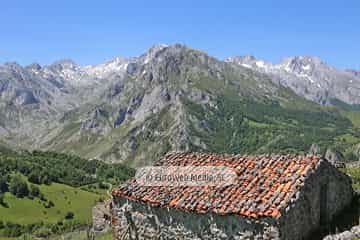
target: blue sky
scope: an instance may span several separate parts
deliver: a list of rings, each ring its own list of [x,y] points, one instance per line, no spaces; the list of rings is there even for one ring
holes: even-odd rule
[[[117,56],[138,56],[155,43],[182,43],[192,47],[201,49],[220,59],[234,55],[252,54],[259,58],[274,62],[280,61],[283,57],[298,55],[315,55],[332,65],[342,68],[360,68],[360,0],[338,1],[325,0],[279,1],[274,0],[254,1],[229,0],[215,1],[190,0],[146,1],[84,1],[80,0],[44,1],[23,1],[9,0],[0,2],[0,62],[15,61],[25,65],[34,62],[48,64],[59,59],[70,58],[82,65],[99,63]]]

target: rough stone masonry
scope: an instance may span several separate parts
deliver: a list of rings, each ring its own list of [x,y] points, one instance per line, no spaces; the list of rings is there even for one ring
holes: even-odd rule
[[[171,153],[158,161],[157,166],[224,166],[232,168],[237,173],[237,180],[234,184],[226,186],[180,186],[175,187],[163,186],[144,186],[137,183],[134,178],[113,191],[112,218],[114,238],[119,240],[127,238],[134,239],[259,239],[279,239],[290,240],[305,239],[322,224],[327,223],[352,201],[353,193],[350,178],[338,170],[327,161],[317,156],[269,155],[250,156],[191,153]]]

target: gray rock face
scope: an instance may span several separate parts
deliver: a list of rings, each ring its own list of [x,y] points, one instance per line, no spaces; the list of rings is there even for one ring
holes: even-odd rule
[[[357,77],[360,77],[360,70],[347,69],[346,71],[352,74]]]
[[[252,56],[230,57],[225,61],[231,62],[256,71],[269,75],[274,82],[290,88],[299,95],[321,104],[331,104],[338,100],[350,104],[360,104],[360,98],[359,91],[360,83],[360,79],[359,72],[354,70],[342,70],[329,66],[320,59],[316,57],[306,56],[299,56],[287,58],[280,63],[274,64],[259,60]]]
[[[16,105],[25,106],[23,105],[34,104],[39,103],[39,102],[35,97],[33,93],[30,89],[17,89],[15,92],[14,98],[12,100]]]
[[[36,72],[41,71],[42,68],[38,65],[32,65],[25,68],[15,63],[7,63],[0,66],[0,99],[1,101],[0,112],[8,113],[12,112],[14,117],[14,115],[19,115],[20,112],[24,111],[24,107],[29,108],[28,105],[32,105],[31,108],[37,111],[36,113],[38,117],[42,118],[42,117],[46,118],[58,113],[68,110],[73,104],[70,95],[71,90],[69,87],[68,91],[63,91],[58,85],[54,85],[53,82],[40,76]],[[22,114],[22,116],[15,119],[8,119],[9,121],[22,122],[24,119],[29,120],[26,118],[32,114]]]
[[[354,226],[349,230],[339,233],[340,234],[329,235],[323,238],[323,240],[352,240],[360,238],[360,226]]]
[[[83,130],[87,130],[93,133],[101,134],[105,134],[109,132],[110,131],[110,127],[107,122],[108,114],[105,110],[98,107],[97,107],[89,111],[87,115],[87,119],[82,122],[80,130],[81,128],[82,132]]]
[[[194,146],[203,149],[209,148],[205,140],[195,136],[191,136],[190,125],[207,132],[214,131],[214,126],[207,122],[203,122],[190,112],[186,100],[206,108],[208,113],[218,108],[216,100],[220,96],[231,93],[233,98],[265,99],[279,101],[283,88],[279,85],[283,80],[276,82],[265,74],[273,76],[270,71],[253,71],[244,67],[248,62],[265,69],[266,64],[258,61],[253,57],[245,57],[237,64],[218,60],[201,51],[177,44],[172,46],[156,45],[139,57],[129,58],[117,57],[104,63],[87,66],[80,66],[70,60],[61,60],[47,66],[36,64],[23,67],[15,63],[0,64],[0,136],[11,146],[19,146],[30,149],[41,148],[59,151],[71,151],[89,158],[95,157],[112,161],[123,161],[130,157],[144,163],[149,156],[158,156],[168,150],[188,150]],[[288,64],[290,72],[279,69],[290,77],[292,71],[302,75],[304,70],[298,59]],[[326,69],[326,65],[314,60],[314,68],[319,65]],[[274,141],[281,139],[281,136],[275,136]],[[305,88],[298,87],[300,93]],[[312,92],[309,96],[317,95]],[[296,96],[291,92],[291,96]]]
[[[333,164],[337,164],[336,163],[344,161],[344,157],[342,153],[340,151],[334,150],[329,148],[329,150],[328,148],[325,154],[325,159],[326,159]]]
[[[188,143],[183,112],[178,92],[189,92],[189,79],[198,78],[197,74],[215,75],[207,70],[224,70],[224,63],[209,57],[205,53],[178,45],[171,46],[157,45],[141,56],[129,59],[117,57],[105,63],[89,66],[80,66],[70,60],[61,60],[47,66],[41,66],[35,63],[25,67],[15,63],[7,63],[0,66],[0,114],[1,136],[3,140],[7,137],[8,144],[21,145],[27,148],[36,148],[43,147],[64,150],[70,150],[76,141],[88,142],[91,138],[98,142],[105,135],[111,143],[102,144],[109,147],[98,149],[93,153],[84,150],[91,157],[98,156],[110,152],[115,154],[105,158],[120,160],[125,158],[137,149],[137,135],[145,135],[140,139],[157,139],[157,142],[149,142],[145,151],[149,151],[161,153],[163,145],[175,146],[180,145],[186,147]],[[116,134],[108,135],[118,128],[122,128]],[[163,111],[161,120],[156,117]],[[149,133],[148,128],[155,131]],[[146,154],[142,154],[143,158],[147,158]]]
[[[319,146],[320,145],[314,144],[312,144],[309,150],[309,154],[312,155],[319,155],[321,154],[321,150]]]
[[[120,109],[118,113],[117,117],[114,123],[114,127],[116,127],[120,126],[125,119],[126,115],[126,113],[127,113],[125,109]]]
[[[360,162],[360,143],[356,145],[355,145],[354,149],[354,153],[355,155],[358,159]]]

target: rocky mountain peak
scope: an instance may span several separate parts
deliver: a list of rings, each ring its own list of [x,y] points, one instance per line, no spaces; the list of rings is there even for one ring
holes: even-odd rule
[[[33,63],[25,67],[26,69],[32,72],[37,73],[42,69],[40,68],[42,68],[40,64],[36,63]]]
[[[360,96],[357,89],[359,89],[360,83],[360,78],[359,71],[350,70],[346,71],[333,67],[327,64],[318,57],[309,56],[305,55],[286,58],[278,64],[273,64],[247,56],[243,57],[233,57],[226,60],[227,62],[231,62],[250,69],[269,75],[274,82],[290,88],[299,95],[321,104],[330,104],[335,101],[339,100],[348,104],[360,104]]]
[[[325,68],[329,68],[320,58],[311,56],[294,56],[296,57],[292,57],[284,59],[280,64],[280,66],[284,69],[289,72],[302,73],[306,72],[310,72],[315,69]]]
[[[163,44],[156,44],[154,45],[148,49],[148,50],[146,54],[153,54],[164,49],[165,48],[169,47],[169,45]]]
[[[254,69],[260,68],[264,70],[265,71],[269,68],[273,67],[273,65],[272,64],[262,60],[257,59],[257,58],[252,55],[245,55],[243,56],[238,56],[230,57],[225,60],[225,62],[229,62],[237,64],[242,66],[243,67]]]
[[[360,70],[348,69],[345,70],[345,71],[357,77],[360,77]]]
[[[144,65],[145,64],[149,63],[152,59],[156,58],[159,52],[168,47],[168,45],[162,44],[158,44],[153,46],[152,46],[147,52],[139,57],[140,63],[141,61]]]
[[[8,80],[12,78],[16,79],[23,82],[26,81],[31,80],[31,76],[32,74],[19,64],[15,62],[8,62],[0,66],[0,74],[4,74],[5,78],[0,76],[0,82],[1,84],[1,80],[5,80],[6,78]]]
[[[19,64],[16,62],[7,62],[2,65],[3,67],[4,68],[15,71],[18,71],[23,70],[23,67]]]
[[[63,69],[75,69],[79,67],[73,60],[69,59],[61,59],[63,60],[59,60],[55,62],[49,66],[50,68]]]
[[[245,64],[254,62],[255,60],[256,62],[256,58],[252,55],[245,55],[241,56],[236,56],[230,57],[224,60],[227,62],[241,63],[245,63]]]
[[[104,78],[114,73],[120,74],[124,74],[126,71],[129,61],[128,59],[121,57],[116,57],[116,58],[101,64],[85,66],[83,69],[88,75],[98,78]]]

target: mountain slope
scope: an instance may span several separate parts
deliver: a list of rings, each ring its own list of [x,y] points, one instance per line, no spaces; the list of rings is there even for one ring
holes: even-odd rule
[[[325,150],[329,146],[335,146],[346,152],[350,152],[354,144],[360,137],[352,123],[343,113],[332,107],[324,107],[303,98],[299,91],[293,91],[291,85],[274,81],[274,75],[248,66],[234,60],[220,61],[203,52],[180,45],[157,45],[139,57],[128,59],[118,57],[106,63],[92,66],[81,67],[70,61],[63,61],[44,67],[35,65],[18,69],[31,77],[28,89],[37,101],[29,103],[30,109],[14,126],[10,117],[3,119],[0,131],[6,143],[15,146],[70,152],[89,158],[98,158],[115,162],[125,162],[135,166],[145,165],[153,162],[161,155],[170,150],[186,150],[247,153],[280,152],[306,152],[315,141]],[[15,105],[19,113],[24,108],[11,98],[6,98],[9,106]],[[53,114],[38,114],[37,108],[52,110]],[[45,100],[62,102],[53,106]],[[7,81],[8,75],[0,75],[1,81]],[[310,100],[316,95],[316,91],[308,95]],[[7,108],[1,107],[4,114],[9,114]],[[8,90],[2,95],[7,96],[11,95]],[[46,92],[49,96],[37,93],[42,91]],[[27,126],[29,130],[25,131],[23,126]],[[45,87],[52,84],[52,88]]]
[[[64,122],[64,129],[51,141],[47,142],[44,146],[60,151],[80,151],[88,157],[97,157],[117,161],[121,159],[143,163],[155,160],[157,156],[161,155],[170,149],[177,150],[188,150],[190,143],[188,128],[188,114],[183,101],[188,100],[202,104],[211,104],[219,94],[228,91],[232,91],[230,85],[238,89],[237,95],[259,97],[272,95],[277,87],[269,80],[258,77],[244,69],[229,65],[210,57],[199,51],[177,45],[164,49],[159,49],[155,57],[145,60],[146,64],[141,64],[132,74],[128,74],[119,82],[112,83],[122,85],[120,94],[103,94],[97,105],[88,110],[78,109],[74,115],[85,117],[84,121],[75,123],[73,118],[69,116]],[[113,84],[104,93],[113,92]],[[147,159],[153,155],[153,159]]]
[[[316,102],[326,105],[336,105],[337,102],[341,102],[353,105],[360,104],[360,77],[356,71],[346,71],[337,69],[328,65],[318,58],[309,56],[302,56],[287,58],[278,64],[273,64],[260,60],[259,60],[252,56],[244,56],[242,57],[232,57],[227,59],[226,61],[240,65],[268,75],[272,78],[274,82],[290,88],[299,95]]]

